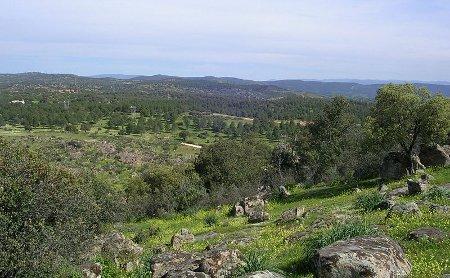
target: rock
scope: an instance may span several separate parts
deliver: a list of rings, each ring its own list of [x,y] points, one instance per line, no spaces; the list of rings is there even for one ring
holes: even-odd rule
[[[102,266],[98,263],[91,263],[93,264],[88,264],[82,265],[82,273],[84,278],[100,278],[101,276],[102,270]]]
[[[399,179],[408,174],[407,170],[409,165],[409,161],[403,154],[396,152],[391,152],[384,158],[380,170],[380,175],[383,180]]]
[[[214,238],[219,236],[219,234],[215,232],[210,232],[208,233],[202,234],[195,236],[195,240],[194,240],[195,242],[200,241],[202,241]]]
[[[393,207],[396,203],[395,204],[395,200],[388,198],[386,198],[386,199],[379,203],[378,207],[376,208],[384,210],[385,209],[389,209]]]
[[[235,204],[233,208],[232,214],[234,215],[232,216],[240,216],[244,215],[245,212],[243,207],[239,204]]]
[[[153,253],[156,254],[160,254],[166,252],[167,252],[168,247],[166,246],[168,245],[159,245],[153,248]]]
[[[386,194],[389,189],[387,186],[388,185],[382,184],[381,184],[378,189],[379,189],[380,194]]]
[[[413,195],[425,192],[426,191],[428,187],[428,183],[427,182],[423,180],[415,181],[411,179],[408,179],[407,181],[408,191],[409,195]]]
[[[409,239],[414,240],[422,239],[424,238],[433,240],[438,241],[443,241],[446,236],[446,234],[442,231],[438,229],[430,227],[426,227],[428,228],[422,228],[416,229],[410,232],[409,235]]]
[[[277,222],[282,223],[297,220],[303,218],[306,214],[306,212],[304,208],[302,207],[296,207],[287,210],[283,212]]]
[[[176,250],[179,250],[182,246],[185,243],[189,243],[194,241],[194,235],[187,229],[183,228],[180,232],[172,236],[171,243],[172,248]]]
[[[277,273],[266,270],[262,271],[258,271],[246,274],[244,277],[245,278],[282,278],[286,277],[282,275]]]
[[[260,212],[264,210],[265,206],[265,202],[263,198],[261,196],[257,195],[256,196],[250,197],[245,198],[243,202],[243,206],[245,215],[250,216],[253,212],[257,211]]]
[[[405,196],[409,194],[409,190],[408,187],[402,187],[393,190],[387,194],[389,198],[403,196]]]
[[[420,179],[425,182],[428,182],[434,179],[435,178],[431,175],[426,173],[422,173],[420,176]]]
[[[450,165],[450,159],[449,155],[444,148],[439,145],[434,145],[436,146],[421,146],[421,149],[419,155],[421,161],[424,165],[428,167],[431,166],[445,166]]]
[[[152,278],[169,277],[222,277],[227,277],[236,269],[244,265],[238,250],[231,250],[222,246],[203,251],[202,253],[186,253],[182,252],[176,253],[167,253],[154,256],[151,262],[151,269],[153,274]]]
[[[140,257],[143,252],[143,248],[134,243],[132,240],[126,238],[123,234],[115,232],[108,236],[103,239],[103,243],[101,249],[101,253],[103,257],[112,261],[119,267],[127,271],[131,271],[135,268],[140,265]]]
[[[393,213],[400,214],[420,214],[420,210],[418,206],[415,202],[410,202],[408,203],[400,204],[396,204],[390,209],[389,214]]]
[[[279,186],[279,188],[280,194],[282,198],[286,198],[290,196],[291,194],[286,188],[285,186]]]
[[[267,212],[263,211],[255,211],[251,213],[248,218],[249,223],[258,223],[263,222],[269,219],[269,215]]]
[[[304,231],[300,231],[302,232],[297,232],[285,238],[285,242],[291,243],[296,242],[300,240],[308,235],[308,232]]]
[[[450,206],[443,205],[431,204],[429,207],[430,211],[440,213],[446,213],[450,212]]]
[[[405,277],[411,273],[411,265],[407,260],[403,251],[399,245],[392,239],[385,237],[357,237],[343,241],[338,241],[317,251],[314,260],[317,277],[329,278],[352,277],[375,277],[379,278],[392,277]]]

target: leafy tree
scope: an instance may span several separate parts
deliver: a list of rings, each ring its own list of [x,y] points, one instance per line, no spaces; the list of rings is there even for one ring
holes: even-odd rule
[[[90,131],[92,127],[91,124],[87,123],[82,123],[80,129],[85,132],[86,132]]]
[[[188,138],[190,134],[189,131],[185,130],[183,130],[179,132],[179,136],[181,140],[185,142]]]
[[[374,143],[381,148],[387,150],[400,150],[405,155],[407,159],[411,159],[412,155],[416,152],[419,145],[437,142],[445,138],[450,126],[450,109],[449,100],[440,95],[436,95],[432,96],[426,88],[418,88],[411,84],[404,84],[400,85],[388,84],[379,89],[376,100],[369,122],[371,129],[371,135]],[[410,170],[413,170],[411,162]]]

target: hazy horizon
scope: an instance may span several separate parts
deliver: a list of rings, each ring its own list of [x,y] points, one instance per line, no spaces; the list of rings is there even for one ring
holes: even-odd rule
[[[427,82],[450,81],[450,1],[440,1],[399,0],[393,1],[282,1],[185,1],[181,0],[155,1],[132,0],[66,1],[47,0],[13,1],[0,0],[2,12],[0,23],[0,72],[9,73],[27,72],[68,73],[86,76],[106,74],[198,76],[226,76],[256,80],[285,79],[355,79],[423,81]]]

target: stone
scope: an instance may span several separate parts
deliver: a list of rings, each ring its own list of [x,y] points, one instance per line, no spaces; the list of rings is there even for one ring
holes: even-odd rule
[[[304,231],[300,231],[302,232],[297,232],[285,238],[285,242],[291,243],[296,242],[300,240],[308,235],[308,232]]]
[[[248,220],[249,223],[258,223],[263,222],[269,219],[269,215],[267,212],[263,211],[254,211],[249,215]]]
[[[82,270],[83,277],[86,278],[101,278],[102,268],[102,266],[98,263],[94,263],[90,264],[86,264],[81,266]]]
[[[286,198],[290,196],[291,194],[286,188],[285,186],[279,186],[279,191],[282,198]]]
[[[379,186],[379,192],[382,194],[386,194],[389,189],[387,186],[388,185],[382,184]]]
[[[263,198],[261,196],[257,195],[256,196],[250,197],[245,198],[243,202],[243,206],[245,215],[250,216],[253,212],[257,211],[259,212],[264,210],[265,206],[265,202]]]
[[[426,228],[422,228],[416,229],[414,230],[409,233],[409,239],[414,240],[424,239],[428,239],[441,242],[447,235],[442,231],[438,229],[430,227],[424,227]]]
[[[304,208],[302,207],[296,207],[287,210],[283,212],[277,222],[281,223],[288,222],[296,220],[303,218],[306,214],[306,212]]]
[[[222,246],[211,248],[199,253],[187,253],[183,252],[173,253],[168,253],[157,255],[152,258],[150,266],[153,274],[152,278],[171,277],[199,277],[197,278],[210,277],[214,278],[223,277],[227,277],[237,269],[244,265],[244,263],[238,250],[228,249]]]
[[[392,213],[399,214],[420,214],[420,210],[417,204],[418,203],[412,202],[408,202],[410,203],[396,204],[390,209],[389,214],[394,214]]]
[[[411,271],[411,265],[406,258],[402,248],[392,239],[385,237],[374,237],[367,236],[363,237],[357,237],[346,240],[336,242],[317,251],[313,259],[316,270],[317,277],[330,278],[353,277],[372,277],[376,278],[395,277],[405,277],[409,275]]]
[[[244,277],[245,278],[283,278],[286,277],[278,273],[273,272],[268,270],[263,270],[265,271],[258,271],[246,274]]]
[[[107,236],[103,239],[103,243],[101,247],[101,253],[103,257],[110,260],[123,269],[127,271],[131,271],[140,265],[140,257],[143,252],[143,248],[134,243],[132,240],[128,239],[121,233],[116,232]]]
[[[430,211],[433,212],[442,213],[446,213],[450,212],[450,206],[443,205],[431,204],[429,207]]]
[[[422,180],[417,181],[410,179],[408,179],[407,182],[408,189],[408,193],[409,195],[413,195],[425,192],[427,190],[428,186],[428,182],[425,181],[421,179]]]
[[[444,148],[439,145],[436,145],[432,146],[421,146],[421,149],[419,155],[421,161],[424,165],[428,167],[431,166],[445,166],[450,165],[450,159],[449,155]]]
[[[232,216],[240,216],[244,215],[245,212],[243,207],[239,204],[235,204],[233,208],[232,214],[234,215]]]
[[[409,190],[408,187],[402,187],[393,190],[386,195],[390,198],[394,197],[405,196],[409,194]]]
[[[178,250],[182,247],[183,244],[193,242],[195,238],[193,234],[187,229],[183,228],[180,232],[173,235],[171,241],[171,245],[173,249]]]
[[[400,179],[408,174],[409,161],[403,154],[396,152],[391,152],[384,158],[380,170],[380,175],[383,180],[389,180],[396,179],[394,180]]]

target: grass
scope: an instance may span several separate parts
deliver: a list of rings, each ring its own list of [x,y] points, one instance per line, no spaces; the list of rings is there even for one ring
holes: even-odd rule
[[[413,266],[412,277],[439,277],[444,273],[450,273],[450,243],[448,239],[441,243],[408,240],[407,236],[411,230],[421,227],[435,227],[450,233],[450,219],[448,215],[430,212],[425,204],[421,206],[422,214],[413,216],[396,216],[386,219],[386,210],[362,210],[353,205],[364,196],[370,196],[377,191],[378,180],[371,180],[356,185],[362,190],[358,193],[352,188],[356,184],[343,185],[335,184],[309,188],[293,188],[289,199],[285,201],[275,200],[268,203],[267,210],[271,216],[270,221],[261,225],[249,225],[244,217],[232,217],[228,216],[229,206],[224,206],[211,210],[203,210],[187,215],[176,214],[169,217],[124,224],[113,228],[123,231],[132,238],[138,232],[149,227],[159,227],[161,232],[156,236],[147,238],[142,244],[148,251],[162,243],[169,244],[171,236],[182,228],[187,228],[197,236],[213,232],[218,233],[218,236],[184,245],[183,249],[187,251],[202,250],[210,244],[225,242],[232,248],[237,248],[251,261],[252,269],[277,269],[282,271],[289,277],[312,277],[312,273],[305,263],[315,249],[326,245],[338,240],[366,234],[386,234],[400,243]],[[280,214],[287,209],[298,206],[305,207],[309,212],[303,221],[281,225],[275,223]],[[433,184],[442,184],[450,180],[450,168],[430,169],[430,174],[434,175]],[[308,231],[308,235],[296,242],[286,242],[286,238],[299,231]],[[311,225],[319,219],[332,222],[330,228],[311,229]],[[418,195],[410,197],[401,197],[398,202],[420,201],[422,196]],[[333,219],[340,215],[348,215],[354,221],[340,222]],[[406,180],[386,184],[391,189],[404,185]],[[214,215],[214,225],[206,225],[205,220]],[[249,243],[241,244],[232,239],[246,239]],[[442,204],[450,205],[448,199],[439,199]],[[377,197],[369,197],[373,199],[378,202]]]

